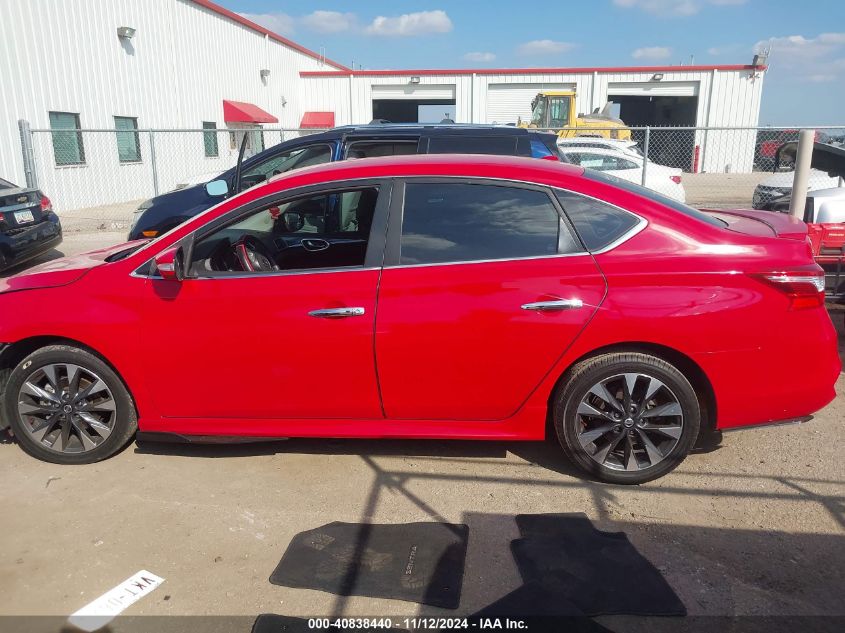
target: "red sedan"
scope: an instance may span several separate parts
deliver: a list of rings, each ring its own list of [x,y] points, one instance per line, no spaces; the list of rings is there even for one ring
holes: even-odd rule
[[[437,155],[351,161],[300,170],[233,197],[150,243],[132,243],[50,263],[0,282],[0,387],[4,393],[2,417],[27,453],[57,463],[90,463],[117,453],[139,430],[147,437],[362,437],[542,440],[552,426],[567,457],[606,482],[639,483],[666,474],[684,459],[700,432],[808,416],[832,400],[840,366],[834,329],[823,303],[823,272],[813,261],[804,224],[786,215],[739,212],[702,213],[634,185],[566,164],[517,158]]]

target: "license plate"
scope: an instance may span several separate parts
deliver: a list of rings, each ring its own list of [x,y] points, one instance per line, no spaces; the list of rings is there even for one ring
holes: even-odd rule
[[[31,211],[22,211],[14,213],[14,217],[17,224],[23,224],[27,223],[34,222],[34,217]]]

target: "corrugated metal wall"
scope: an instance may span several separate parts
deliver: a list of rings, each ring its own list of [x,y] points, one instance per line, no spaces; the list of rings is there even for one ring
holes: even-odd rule
[[[78,112],[83,128],[114,128],[114,115],[137,117],[140,128],[199,128],[204,120],[225,128],[221,104],[224,98],[252,103],[278,117],[282,126],[297,127],[304,112],[300,71],[332,69],[319,61],[187,0],[3,0],[0,28],[0,75],[3,87],[0,91],[0,176],[19,182],[24,180],[17,120],[28,119],[33,128],[49,128],[48,111]],[[74,171],[75,187],[81,191],[86,185],[79,171],[85,167],[57,167],[39,164],[39,173],[49,173],[47,186],[61,187],[62,172]],[[150,167],[148,163],[119,165],[115,156],[104,155],[102,159],[113,161],[115,178],[146,178]],[[205,161],[210,171],[225,162],[228,145],[221,144],[221,159],[204,159],[201,147],[194,138],[184,150],[186,159]],[[127,41],[117,38],[116,29],[122,25],[136,29],[135,37]],[[266,83],[259,75],[263,67],[272,71]],[[168,153],[176,161],[181,154],[173,147]],[[51,195],[60,200],[61,196],[51,189]]]
[[[652,81],[653,71],[562,73],[499,74],[492,73],[420,75],[420,85],[454,85],[456,89],[456,122],[514,124],[519,117],[526,118],[530,113],[530,99],[540,89],[576,88],[576,105],[578,113],[587,113],[604,106],[613,90],[635,95],[640,85],[644,95],[659,93],[697,96],[696,126],[742,127],[758,125],[763,80],[762,74],[746,70],[716,71],[688,70],[679,67],[663,71],[661,81]],[[372,117],[372,87],[381,85],[408,86],[412,90],[410,71],[395,75],[313,76],[303,77],[303,100],[309,110],[335,110],[338,124],[368,122]],[[699,168],[704,171],[748,172],[752,167],[756,133],[750,130],[746,132],[695,132],[695,142],[700,152]],[[508,85],[514,88],[508,95]]]

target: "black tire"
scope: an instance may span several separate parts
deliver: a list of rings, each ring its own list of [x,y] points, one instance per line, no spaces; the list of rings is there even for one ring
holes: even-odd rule
[[[101,358],[86,350],[66,345],[50,345],[37,350],[26,357],[12,370],[5,391],[2,404],[4,413],[21,448],[30,455],[44,461],[60,464],[85,464],[94,463],[112,456],[126,446],[137,430],[137,415],[131,396],[119,376]],[[50,365],[67,363],[78,366],[95,374],[104,382],[110,392],[115,405],[110,434],[90,450],[75,453],[53,450],[33,437],[27,429],[18,408],[18,400],[21,389],[27,379],[40,369]]]
[[[556,434],[566,456],[579,467],[601,481],[623,484],[640,484],[663,476],[678,466],[686,457],[698,437],[701,414],[698,400],[694,388],[681,372],[671,364],[657,357],[642,353],[625,352],[604,354],[584,360],[570,369],[555,394],[553,415]],[[584,430],[584,423],[577,411],[582,401],[599,382],[624,373],[636,373],[655,378],[660,381],[669,389],[679,405],[682,413],[680,438],[667,454],[653,465],[630,471],[609,467],[598,462],[579,441],[578,434]]]

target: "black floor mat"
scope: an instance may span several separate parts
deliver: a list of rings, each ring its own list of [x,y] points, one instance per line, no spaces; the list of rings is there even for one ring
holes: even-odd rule
[[[335,522],[296,535],[270,578],[270,583],[290,587],[316,589],[339,595],[356,595],[380,598],[390,598],[453,609],[459,605],[468,537],[468,526],[430,522],[399,524],[358,524]]]
[[[587,616],[620,614],[643,615],[685,615],[684,605],[656,568],[635,549],[624,533],[607,533],[596,530],[584,514],[549,514],[545,515],[517,515],[516,521],[523,538],[511,542],[511,549],[525,585],[540,585],[545,596],[557,596],[558,602],[545,610],[558,608],[558,615],[574,615],[573,609]],[[533,598],[519,610],[527,615],[536,614],[539,606]],[[512,595],[508,608],[519,607]]]

